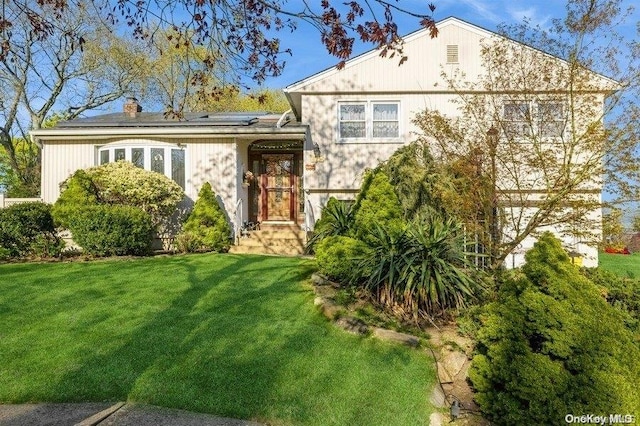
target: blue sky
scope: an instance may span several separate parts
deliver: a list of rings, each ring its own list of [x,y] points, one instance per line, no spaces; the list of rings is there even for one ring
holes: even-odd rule
[[[430,1],[437,7],[433,18],[437,21],[453,16],[492,31],[496,30],[498,25],[504,23],[510,24],[522,22],[525,17],[534,25],[538,24],[543,27],[548,26],[553,18],[563,17],[565,13],[566,0],[406,0],[398,1],[402,7],[412,10],[426,10]],[[293,55],[289,58],[283,74],[276,78],[269,78],[265,83],[265,87],[282,88],[334,65],[339,62],[325,51],[321,43],[319,34],[312,28],[301,25],[295,33],[291,34],[283,32],[279,35],[284,46],[293,49]],[[396,17],[401,34],[407,34],[419,29],[417,19],[397,14]],[[635,31],[635,25],[640,19],[640,12],[636,10],[627,27],[619,29],[633,37]],[[355,50],[356,54],[368,51],[372,47],[359,45]],[[637,0],[623,0],[623,7],[636,4]],[[291,1],[290,6],[298,1]]]

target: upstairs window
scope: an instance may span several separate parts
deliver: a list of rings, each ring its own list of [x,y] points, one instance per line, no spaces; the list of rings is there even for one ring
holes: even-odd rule
[[[543,138],[555,138],[562,137],[564,132],[566,123],[565,114],[566,112],[564,103],[559,101],[506,101],[503,106],[503,120],[505,131],[508,137],[529,137],[534,135]]]
[[[400,137],[399,118],[399,102],[370,102],[347,102],[339,103],[338,110],[338,135],[340,140],[345,141],[370,140],[396,140]]]
[[[560,102],[550,102],[542,102],[538,103],[537,120],[538,118],[538,132],[541,137],[560,137],[563,135],[565,124],[564,105]]]
[[[522,136],[530,136],[531,122],[530,106],[529,102],[521,101],[509,101],[504,104],[503,109],[503,116],[505,131],[509,137]]]
[[[100,165],[115,161],[129,161],[139,168],[157,172],[163,174],[173,180],[185,190],[185,153],[184,149],[163,146],[125,147],[120,146],[116,147],[104,146],[98,149],[98,157]]]

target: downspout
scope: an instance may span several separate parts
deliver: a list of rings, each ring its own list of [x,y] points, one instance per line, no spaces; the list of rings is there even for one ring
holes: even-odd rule
[[[293,112],[292,109],[290,109],[288,110],[282,114],[278,121],[277,120],[276,128],[281,128],[286,119],[287,123],[289,120],[288,115]]]

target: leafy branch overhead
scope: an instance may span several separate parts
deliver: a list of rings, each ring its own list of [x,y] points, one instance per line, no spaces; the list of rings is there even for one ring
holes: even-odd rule
[[[389,2],[382,0],[340,1],[322,0],[319,6],[311,6],[308,2],[290,3],[283,0],[137,0],[93,0],[87,3],[71,0],[8,0],[7,12],[0,19],[0,61],[12,52],[13,37],[12,28],[25,21],[34,37],[41,40],[54,35],[66,10],[85,7],[114,29],[126,25],[135,38],[148,40],[155,38],[157,27],[173,31],[186,37],[177,37],[184,42],[206,47],[208,53],[202,63],[211,68],[219,67],[221,62],[237,73],[259,83],[269,76],[280,75],[286,64],[286,58],[294,53],[282,43],[278,33],[295,31],[299,25],[309,25],[317,31],[326,50],[339,60],[338,68],[353,54],[354,43],[359,40],[380,50],[382,56],[400,56],[400,64],[408,58],[403,53],[403,37],[397,32],[396,15],[401,14],[413,17],[436,38],[438,32],[432,15],[436,7],[431,3],[422,10],[411,10],[401,7],[399,2]],[[78,33],[75,42],[81,44],[85,39]]]

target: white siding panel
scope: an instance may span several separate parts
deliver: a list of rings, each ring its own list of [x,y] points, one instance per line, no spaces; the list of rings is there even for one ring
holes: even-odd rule
[[[377,55],[370,55],[350,62],[344,69],[337,72],[328,72],[325,77],[314,80],[299,89],[303,93],[319,92],[323,93],[340,92],[389,92],[446,90],[446,84],[441,75],[443,71],[447,73],[459,67],[465,70],[469,79],[481,74],[480,53],[481,42],[484,38],[479,34],[457,26],[452,25],[443,28],[437,38],[432,39],[425,33],[420,37],[411,38],[403,47],[408,60],[399,66],[400,57],[382,58]],[[458,45],[459,64],[447,64],[447,45]]]
[[[62,142],[49,142],[45,144],[42,153],[42,171],[41,196],[44,202],[49,203],[55,202],[59,196],[60,192],[60,184],[77,170],[95,166],[96,150],[95,145],[91,143]]]
[[[185,191],[188,197],[195,201],[198,193],[204,183],[209,182],[217,196],[219,196],[229,217],[230,222],[234,220],[235,214],[235,204],[237,199],[238,189],[237,162],[237,154],[236,143],[231,139],[222,140],[218,139],[213,139],[209,141],[203,140],[193,144],[190,140],[185,147],[187,154],[186,162],[187,178]]]

